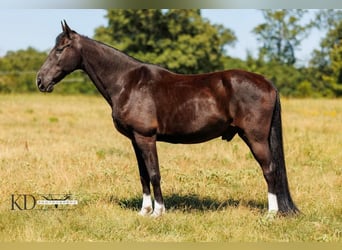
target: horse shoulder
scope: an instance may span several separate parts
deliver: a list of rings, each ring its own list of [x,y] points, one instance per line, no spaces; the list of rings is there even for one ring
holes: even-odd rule
[[[125,81],[125,85],[119,96],[116,106],[116,113],[115,115],[116,123],[119,123],[121,128],[126,128],[126,130],[131,130],[147,136],[154,134],[157,130],[158,124],[156,116],[156,109],[154,101],[152,97],[152,90],[154,81],[153,70],[149,65],[142,64],[126,73],[123,81]]]

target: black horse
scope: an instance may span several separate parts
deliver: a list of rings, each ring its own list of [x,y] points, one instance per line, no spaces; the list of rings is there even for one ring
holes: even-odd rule
[[[70,29],[65,20],[62,24],[63,31],[56,39],[56,44],[38,73],[36,83],[41,92],[52,92],[55,85],[67,75],[75,70],[80,69],[87,73],[92,81],[111,107],[113,121],[117,130],[131,140],[138,163],[143,194],[143,200],[140,215],[160,216],[165,212],[165,208],[160,183],[161,179],[157,154],[156,141],[163,141],[173,143],[201,143],[220,136],[224,140],[230,141],[237,133],[248,146],[261,167],[268,186],[268,197],[269,211],[279,212],[283,214],[292,214],[298,211],[290,195],[287,178],[283,149],[280,100],[278,92],[272,84],[261,75],[240,70],[234,70],[194,75],[180,75],[158,66],[141,62],[109,46],[81,35]],[[152,183],[155,201],[153,210],[150,189]]]

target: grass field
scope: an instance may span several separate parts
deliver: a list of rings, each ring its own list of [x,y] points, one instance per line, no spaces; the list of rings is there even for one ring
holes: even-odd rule
[[[267,189],[261,171],[245,144],[237,137],[228,143],[219,139],[196,145],[177,145],[158,143],[158,147],[162,178],[162,186],[168,214],[158,219],[142,218],[137,215],[141,200],[141,188],[135,158],[129,140],[117,133],[113,127],[110,108],[101,97],[78,96],[38,95],[0,95],[0,241],[149,241],[254,242],[342,242],[342,100],[290,100],[282,99],[285,151],[290,189],[294,200],[302,212],[299,216],[287,218],[279,217],[267,221]],[[12,194],[73,194],[80,203],[72,209],[22,210],[11,210]]]

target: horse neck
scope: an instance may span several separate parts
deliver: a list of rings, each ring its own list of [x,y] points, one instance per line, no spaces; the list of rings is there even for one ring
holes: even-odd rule
[[[135,67],[139,64],[139,62],[119,51],[115,49],[108,46],[84,37],[82,47],[82,58],[83,63],[82,68],[88,75],[92,81],[99,91],[104,97],[111,106],[113,105],[113,100],[116,95],[120,93],[124,83],[119,80],[121,76]]]

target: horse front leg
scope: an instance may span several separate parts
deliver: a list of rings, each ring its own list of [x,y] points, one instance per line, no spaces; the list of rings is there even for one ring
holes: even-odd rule
[[[142,156],[142,153],[135,141],[132,141],[133,146],[135,153],[139,169],[140,179],[142,187],[143,194],[143,198],[141,210],[140,209],[139,215],[146,216],[152,214],[153,210],[151,197],[150,186],[150,180],[149,176],[144,160]]]
[[[161,189],[160,184],[160,173],[157,153],[156,144],[156,136],[143,136],[139,134],[135,133],[134,138],[132,142],[136,155],[138,163],[140,175],[141,182],[143,190],[143,199],[142,208],[139,214],[144,216],[148,215],[152,213],[152,217],[158,217],[165,213],[165,208]],[[150,190],[150,183],[152,184],[155,202],[154,207],[153,214],[152,211],[152,204]]]

